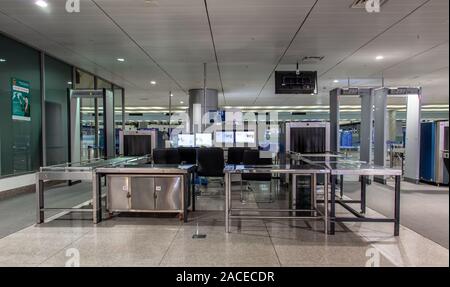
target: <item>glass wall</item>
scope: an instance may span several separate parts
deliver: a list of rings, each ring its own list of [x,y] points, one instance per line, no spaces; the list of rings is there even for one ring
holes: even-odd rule
[[[0,35],[0,151],[0,176],[20,174],[36,170],[41,166],[41,101],[40,68],[40,53],[35,50],[8,38]]]
[[[122,107],[122,89],[85,71],[77,69],[72,76],[73,67],[50,56],[46,55],[44,64],[46,96],[45,101],[45,139],[42,137],[41,52],[0,34],[0,177],[17,175],[36,171],[44,164],[42,148],[42,144],[45,140],[46,150],[45,165],[53,165],[69,161],[70,150],[69,135],[70,130],[69,125],[70,104],[67,92],[69,88],[84,89],[105,88],[114,92],[117,103],[115,107]],[[94,99],[82,99],[81,106],[82,136],[81,134],[82,159],[86,159],[90,156],[101,156],[102,136],[102,100],[98,101],[99,110],[96,115]],[[95,120],[97,115],[99,120],[97,127]],[[121,122],[120,110],[117,120]]]
[[[69,130],[68,123],[69,113],[68,90],[72,85],[72,67],[51,57],[47,56],[45,58],[45,112],[46,140],[46,156],[47,154],[46,165],[53,165],[68,162],[69,158]]]

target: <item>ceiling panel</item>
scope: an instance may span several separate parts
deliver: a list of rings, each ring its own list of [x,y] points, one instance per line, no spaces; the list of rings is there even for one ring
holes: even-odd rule
[[[369,14],[363,9],[349,9],[352,0],[319,0],[278,66],[277,70],[294,70],[296,61],[306,56],[324,56],[323,60],[313,65],[302,65],[301,69],[319,71],[319,95],[274,95],[274,77],[267,79],[316,0],[207,0],[225,94],[220,96],[220,104],[229,106],[238,105],[280,106],[287,105],[328,105],[328,90],[341,86],[381,86],[383,76],[386,85],[402,85],[423,86],[425,103],[448,103],[449,0],[391,0],[382,8],[382,12]],[[19,39],[65,61],[97,74],[126,88],[127,104],[133,106],[167,106],[169,90],[173,92],[173,104],[187,103],[186,90],[203,86],[203,63],[207,63],[207,87],[222,90],[203,0],[161,0],[148,2],[143,0],[81,0],[81,13],[67,14],[62,0],[48,0],[49,8],[44,10],[36,6],[32,0],[0,0],[0,31]],[[381,54],[385,57],[383,61],[374,61],[375,56]],[[127,59],[122,64],[117,61],[119,57]],[[149,85],[152,80],[157,81],[157,85]]]

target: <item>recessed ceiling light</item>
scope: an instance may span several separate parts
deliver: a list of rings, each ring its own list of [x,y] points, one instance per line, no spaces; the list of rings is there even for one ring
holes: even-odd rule
[[[126,61],[125,60],[124,58],[117,58],[117,61],[122,62]]]
[[[335,79],[337,80],[332,81],[335,83],[339,83],[339,80]]]
[[[68,85],[72,85],[72,82],[70,81],[67,82]]]
[[[2,58],[0,58],[0,61],[1,63],[6,62],[6,59]]]
[[[184,101],[180,101],[180,104],[184,104]]]
[[[151,81],[151,83],[150,81],[151,85],[156,85],[156,81]]]
[[[374,59],[379,60],[383,60],[384,58],[384,56],[380,55],[379,55]]]
[[[42,8],[44,8],[48,7],[48,3],[46,1],[42,0],[39,0],[35,2],[36,5]]]
[[[173,94],[171,92],[170,96],[173,97]]]

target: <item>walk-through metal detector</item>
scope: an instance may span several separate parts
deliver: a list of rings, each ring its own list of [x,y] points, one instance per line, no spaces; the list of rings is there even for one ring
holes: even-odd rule
[[[386,155],[387,147],[386,143],[388,138],[388,125],[387,102],[388,97],[406,97],[407,101],[406,122],[405,153],[404,176],[404,180],[418,184],[420,177],[420,146],[421,110],[421,100],[422,88],[400,87],[398,88],[381,88],[374,90],[375,120],[374,145],[374,164],[386,166]],[[374,180],[381,183],[386,183],[385,177],[375,177]]]
[[[360,160],[372,163],[372,141],[374,145],[373,150],[373,164],[381,166],[386,166],[386,159],[387,143],[389,129],[388,120],[387,101],[388,97],[407,97],[407,103],[405,153],[405,168],[404,179],[408,181],[415,182],[419,182],[420,152],[420,132],[421,88],[380,88],[376,89],[370,88],[338,88],[330,91],[330,104],[331,152],[339,152],[339,126],[340,96],[361,96],[361,135]],[[374,177],[375,181],[385,184],[386,182],[385,177]]]
[[[81,128],[81,99],[86,99],[86,98],[102,100],[103,102],[103,109],[102,113],[103,119],[103,135],[104,139],[103,143],[104,157],[109,158],[115,157],[114,112],[114,96],[112,91],[107,89],[90,90],[86,89],[69,89],[70,107],[70,162],[81,162],[81,137],[82,133]]]
[[[340,117],[340,98],[347,96],[359,96],[361,100],[361,106],[360,151],[360,160],[369,163],[372,161],[372,144],[373,124],[374,115],[373,111],[374,99],[373,95],[374,90],[370,88],[337,88],[330,91],[330,128],[331,132],[330,139],[330,144],[331,152],[339,153],[340,147],[339,143]]]

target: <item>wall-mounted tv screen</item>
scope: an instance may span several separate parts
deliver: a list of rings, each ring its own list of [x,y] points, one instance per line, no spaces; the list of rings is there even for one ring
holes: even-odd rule
[[[300,71],[297,75],[296,71],[275,71],[275,94],[312,94],[317,93],[317,88],[318,84],[317,79],[317,71]]]
[[[194,135],[188,134],[179,134],[178,137],[178,146],[181,147],[194,147],[195,145],[195,139]]]
[[[254,144],[256,143],[255,136],[255,132],[253,131],[236,131],[235,135],[236,141],[236,143],[241,143]]]
[[[210,133],[197,133],[195,136],[195,146],[198,147],[211,147],[212,145],[212,134]]]
[[[217,131],[215,134],[215,141],[218,143],[233,144],[234,142],[234,132],[232,131]]]

